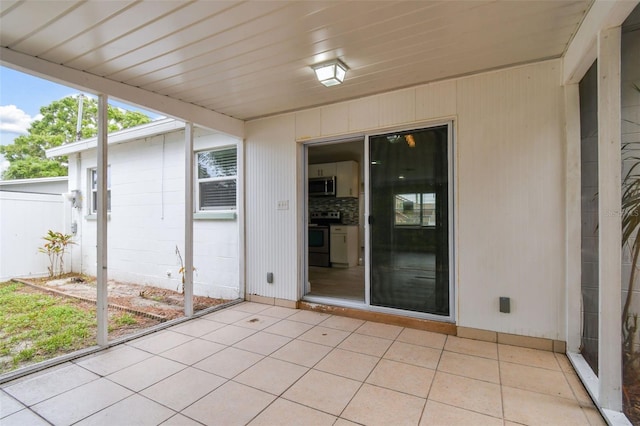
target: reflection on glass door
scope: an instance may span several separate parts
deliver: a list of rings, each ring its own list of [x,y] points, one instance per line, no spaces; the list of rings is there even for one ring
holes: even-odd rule
[[[370,303],[374,305],[446,316],[450,315],[449,272],[449,164],[448,160],[449,130],[447,125],[433,128],[369,137],[370,179],[369,214],[370,220]]]

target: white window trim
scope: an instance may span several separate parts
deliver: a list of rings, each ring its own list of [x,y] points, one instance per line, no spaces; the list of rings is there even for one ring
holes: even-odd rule
[[[194,175],[194,190],[195,194],[194,201],[194,211],[193,220],[233,220],[237,219],[237,214],[239,206],[239,151],[238,146],[234,144],[200,149],[194,152],[194,166],[196,169]],[[232,176],[215,177],[211,178],[199,178],[197,169],[198,165],[198,154],[205,152],[229,150],[227,149],[234,149],[236,154],[236,175]],[[235,204],[235,208],[229,209],[210,209],[200,210],[200,183],[204,182],[227,181],[234,180],[236,184]]]
[[[88,195],[87,200],[88,204],[87,209],[88,214],[85,217],[88,219],[97,218],[97,213],[94,207],[94,197],[97,197],[97,186],[95,189],[93,186],[93,171],[97,172],[97,167],[89,167],[87,170],[88,189],[87,192]],[[107,193],[110,200],[111,193],[110,164],[107,167],[107,176],[108,174],[107,183]],[[111,207],[110,202],[108,206],[107,211],[109,214],[111,211]]]

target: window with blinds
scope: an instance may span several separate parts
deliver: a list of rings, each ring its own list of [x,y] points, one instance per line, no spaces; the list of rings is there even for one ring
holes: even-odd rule
[[[237,151],[235,147],[218,150],[204,151],[196,153],[197,168],[198,192],[198,210],[202,211],[219,210],[236,210],[236,190],[237,178]]]
[[[89,173],[89,190],[91,195],[90,200],[90,214],[97,214],[97,201],[98,197],[97,190],[97,168],[92,168],[88,169]],[[111,179],[110,164],[107,168],[107,211],[111,212]]]

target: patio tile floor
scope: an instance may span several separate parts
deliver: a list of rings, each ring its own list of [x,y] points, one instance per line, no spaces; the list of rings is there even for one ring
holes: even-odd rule
[[[215,425],[383,425],[396,424],[419,425],[513,425],[605,425],[564,355],[474,340],[330,315],[246,302],[71,362],[0,385],[0,424],[5,425]]]

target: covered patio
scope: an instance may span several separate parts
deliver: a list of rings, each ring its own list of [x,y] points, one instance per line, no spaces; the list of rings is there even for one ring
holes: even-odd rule
[[[89,356],[82,357],[2,385],[0,404],[2,425],[224,425],[391,425],[606,425],[565,355],[546,351],[481,341],[403,327],[308,311],[245,302]]]
[[[95,250],[86,261],[97,274],[98,352],[33,372],[21,370],[1,384],[1,425],[22,424],[503,424],[604,424],[629,424],[623,413],[621,329],[623,278],[631,268],[621,242],[621,147],[639,132],[620,122],[640,115],[640,101],[632,72],[637,64],[638,1],[381,1],[377,2],[271,1],[130,1],[66,2],[0,1],[0,64],[98,95],[99,101],[94,186],[86,186],[87,172],[77,169],[69,190],[95,194]],[[184,121],[184,148],[172,158],[181,163],[172,201],[182,216],[163,225],[180,231],[186,321],[124,343],[108,341],[107,280],[114,267],[109,256],[109,220],[129,221],[127,213],[108,212],[110,152],[106,109],[110,97]],[[442,311],[418,311],[371,302],[372,275],[371,198],[384,192],[371,183],[370,137],[399,147],[397,135],[437,127],[443,129],[442,173],[427,178],[441,186],[437,193],[447,197],[439,220],[443,245],[439,246]],[[356,192],[362,202],[364,300],[355,307],[365,312],[409,317],[452,327],[454,335],[297,309],[306,303],[322,303],[332,309],[353,308],[353,302],[334,298],[315,300],[308,294],[309,148],[357,139],[364,146]],[[209,234],[194,235],[194,219],[233,225],[235,243],[225,248],[240,304],[194,318],[194,241],[212,243]],[[233,149],[236,165],[229,211],[202,212],[198,207],[197,135],[200,128],[235,141],[218,145]],[[326,88],[315,79],[316,67],[338,59],[348,72],[342,84]],[[583,189],[586,175],[594,180],[596,221],[584,223],[582,200],[594,198]],[[593,259],[585,259],[583,232],[596,228],[599,240],[591,239]],[[167,275],[153,254],[149,275]],[[113,187],[113,201],[123,200],[124,173],[119,173],[121,188]],[[139,201],[155,215],[165,204]],[[596,355],[589,365],[582,354],[587,343]],[[434,193],[420,189],[397,193]],[[201,262],[215,266],[211,256]]]

